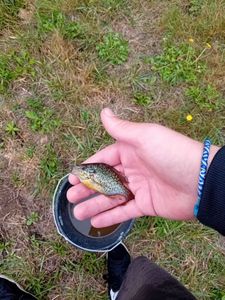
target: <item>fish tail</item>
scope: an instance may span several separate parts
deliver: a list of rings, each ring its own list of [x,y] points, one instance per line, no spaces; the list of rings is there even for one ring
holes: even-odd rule
[[[128,189],[127,190],[127,198],[126,196],[127,200],[128,201],[133,200],[135,197],[133,193]]]

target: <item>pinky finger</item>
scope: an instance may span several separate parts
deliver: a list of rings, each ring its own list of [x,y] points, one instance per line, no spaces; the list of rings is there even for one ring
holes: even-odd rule
[[[105,227],[120,223],[134,218],[143,216],[143,214],[140,209],[136,206],[135,200],[130,200],[124,204],[116,207],[107,211],[101,213],[91,218],[91,223],[94,227],[98,228]]]

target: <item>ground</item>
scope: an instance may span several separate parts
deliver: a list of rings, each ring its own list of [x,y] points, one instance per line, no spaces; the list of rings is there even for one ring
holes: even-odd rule
[[[225,0],[219,0],[174,0],[170,1],[104,0],[35,0],[3,0],[0,4],[0,182],[0,272],[15,279],[39,299],[107,299],[107,290],[101,274],[105,271],[105,258],[100,255],[82,252],[69,245],[57,234],[53,221],[51,210],[52,193],[59,178],[70,171],[74,162],[80,162],[112,141],[102,127],[98,114],[104,106],[110,107],[122,117],[135,121],[144,121],[160,123],[201,141],[208,135],[216,145],[224,145],[225,82]],[[138,219],[126,242],[133,256],[145,255],[172,273],[199,299],[224,299],[225,295],[225,252],[224,239],[212,230],[196,222],[179,222],[145,217]]]

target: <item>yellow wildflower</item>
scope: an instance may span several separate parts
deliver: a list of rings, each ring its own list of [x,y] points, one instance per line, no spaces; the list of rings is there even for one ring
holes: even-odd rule
[[[193,116],[190,114],[189,113],[186,117],[186,120],[189,122],[193,120]]]
[[[192,43],[194,43],[194,39],[193,38],[189,38],[189,42]]]
[[[206,44],[207,48],[211,49],[212,48],[211,44],[207,43]]]

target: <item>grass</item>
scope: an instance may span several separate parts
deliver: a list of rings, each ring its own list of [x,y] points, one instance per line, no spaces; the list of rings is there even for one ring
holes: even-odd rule
[[[32,212],[27,218],[26,225],[29,226],[30,226],[38,222],[39,218],[39,216],[37,212]]]
[[[0,58],[0,75],[1,79],[0,84],[0,93],[4,93],[8,88],[11,82],[16,80],[22,77],[23,76],[29,76],[34,77],[35,75],[35,71],[34,66],[37,62],[30,56],[29,52],[22,49],[20,52],[13,51],[9,53],[1,55]]]
[[[0,272],[15,279],[39,299],[107,299],[106,286],[100,275],[105,272],[105,259],[97,254],[84,253],[68,245],[56,232],[51,215],[51,204],[52,192],[59,178],[70,171],[72,164],[81,162],[112,141],[101,125],[99,114],[102,107],[109,106],[123,117],[136,121],[150,121],[160,123],[201,141],[208,135],[217,145],[224,145],[224,88],[225,72],[224,31],[225,17],[224,12],[225,0],[185,1],[173,0],[168,7],[168,1],[108,0],[104,1],[56,0],[35,1],[35,6],[26,1],[5,1],[0,2],[0,106],[0,149],[1,165],[0,181],[2,187],[9,187],[13,195],[6,191],[7,197],[14,199],[5,206],[5,199],[0,198],[0,206],[4,208],[0,213]],[[137,220],[127,242],[133,256],[145,255],[167,269],[192,291],[199,300],[222,300],[224,296],[224,253],[219,246],[217,234],[197,223],[179,222],[145,217]],[[186,118],[189,113],[193,117],[190,122]]]
[[[178,47],[173,45],[165,45],[164,51],[161,55],[153,57],[150,61],[152,66],[152,70],[157,71],[163,80],[173,85],[174,84],[185,82],[188,83],[195,83],[198,79],[204,72],[205,68],[204,63],[201,62],[201,56],[203,52],[198,53],[191,45],[187,44],[180,44]]]
[[[19,18],[18,17],[19,10],[24,7],[25,3],[25,1],[21,0],[5,0],[0,2],[0,30],[7,26],[16,26]]]
[[[15,136],[19,131],[19,129],[16,125],[14,121],[11,121],[7,123],[5,129],[6,132],[10,135]]]
[[[103,37],[103,41],[99,43],[96,47],[96,48],[98,52],[99,58],[114,65],[122,64],[123,63],[127,61],[129,52],[128,46],[128,42],[121,37],[120,37],[118,33],[108,33]]]
[[[186,94],[189,98],[191,100],[202,109],[212,110],[216,110],[220,109],[224,105],[223,100],[221,95],[213,86],[209,85],[201,87],[201,86],[194,87],[196,86],[190,87],[190,88],[186,90]]]

